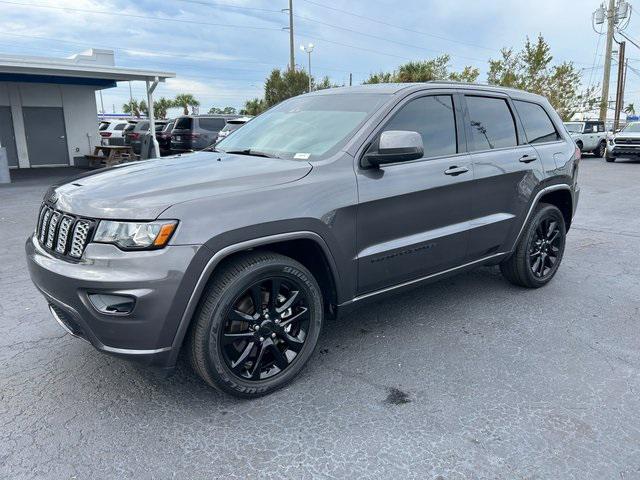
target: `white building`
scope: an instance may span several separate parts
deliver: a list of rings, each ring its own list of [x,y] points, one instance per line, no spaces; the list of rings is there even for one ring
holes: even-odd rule
[[[158,82],[163,82],[167,78],[175,77],[174,73],[150,71],[116,67],[113,51],[93,49],[65,59],[17,56],[0,56],[0,146],[6,148],[10,168],[24,168],[77,165],[84,155],[93,153],[94,146],[99,143],[96,95],[97,90],[115,87],[117,81],[145,81],[147,86],[148,104],[152,104],[153,92]]]

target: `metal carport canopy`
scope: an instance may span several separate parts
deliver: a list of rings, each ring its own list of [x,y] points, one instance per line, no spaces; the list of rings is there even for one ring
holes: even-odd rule
[[[0,56],[0,81],[16,82],[91,85],[99,89],[115,87],[117,81],[144,81],[146,86],[147,100],[149,111],[150,130],[155,147],[155,153],[160,151],[154,134],[155,130],[155,121],[153,107],[153,93],[159,82],[163,82],[168,78],[174,78],[176,74],[171,72],[143,70],[106,65],[91,61],[98,55],[110,55],[113,62],[113,52],[106,50],[93,50],[65,59],[41,57],[17,56],[12,55]]]

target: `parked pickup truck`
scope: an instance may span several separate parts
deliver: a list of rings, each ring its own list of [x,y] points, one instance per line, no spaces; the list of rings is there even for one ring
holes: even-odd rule
[[[640,122],[632,122],[627,124],[624,128],[609,139],[606,154],[606,162],[614,162],[617,157],[627,157],[636,158],[640,157]]]
[[[564,125],[570,135],[582,152],[591,152],[597,157],[602,157],[606,154],[607,137],[604,122],[598,121],[583,121],[579,122],[565,122]]]

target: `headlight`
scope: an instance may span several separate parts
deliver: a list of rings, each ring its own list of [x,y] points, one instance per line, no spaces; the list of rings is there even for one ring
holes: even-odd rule
[[[178,222],[174,220],[165,221],[143,222],[126,222],[102,220],[99,224],[94,235],[93,241],[100,243],[108,243],[116,245],[124,250],[151,249],[161,248],[166,245],[174,232]]]

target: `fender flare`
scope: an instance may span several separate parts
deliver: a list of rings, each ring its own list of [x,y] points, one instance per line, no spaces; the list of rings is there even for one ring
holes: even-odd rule
[[[554,191],[563,190],[567,190],[571,193],[572,201],[574,201],[573,196],[573,192],[571,186],[567,184],[561,183],[563,184],[555,184],[541,189],[535,196],[533,200],[530,205],[529,209],[512,246],[509,251],[512,252],[516,247],[533,212],[535,208],[538,204],[541,198],[546,194]]]
[[[295,231],[261,237],[240,242],[229,245],[215,252],[205,265],[190,296],[186,307],[180,319],[176,333],[172,342],[170,364],[175,364],[180,348],[206,285],[220,262],[232,254],[252,248],[289,240],[307,239],[315,241],[322,249],[328,261],[333,276],[337,285],[339,277],[335,260],[325,240],[317,233],[310,231]]]

